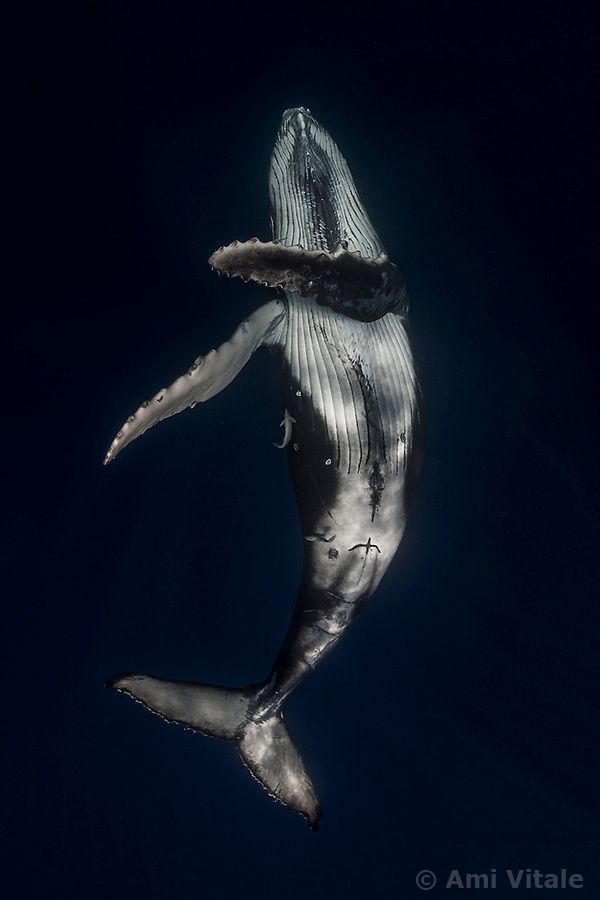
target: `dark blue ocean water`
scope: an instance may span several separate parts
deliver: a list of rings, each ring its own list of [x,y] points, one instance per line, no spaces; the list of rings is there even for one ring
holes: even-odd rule
[[[30,10],[15,23],[9,107],[16,157],[8,168],[12,240],[4,362],[6,558],[3,711],[10,806],[4,870],[19,882],[6,896],[80,898],[411,898],[419,869],[436,872],[440,898],[450,873],[497,873],[497,889],[466,889],[458,896],[545,896],[546,890],[511,890],[504,870],[582,873],[584,888],[549,895],[598,897],[598,594],[600,515],[598,511],[598,283],[590,266],[598,241],[596,48],[589,16],[570,8],[401,3],[356,17],[349,9],[286,6],[276,14],[249,4],[201,11],[199,4],[109,3]],[[213,248],[236,237],[268,236],[267,178],[269,155],[282,110],[308,105],[344,152],[370,215],[409,285],[414,346],[426,401],[427,443],[421,490],[403,546],[363,618],[289,702],[287,720],[317,785],[326,814],[319,835],[270,799],[246,773],[232,748],[169,726],[102,686],[121,670],[237,686],[264,678],[288,626],[299,578],[302,543],[285,455],[273,449],[283,411],[269,355],[258,354],[224,395],[155,429],[104,470],[101,457],[122,421],[144,399],[225,338],[266,296],[260,288],[218,280],[205,263]]]

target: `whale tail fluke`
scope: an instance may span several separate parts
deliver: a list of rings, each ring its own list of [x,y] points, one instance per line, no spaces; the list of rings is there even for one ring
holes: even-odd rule
[[[318,830],[321,816],[320,804],[315,790],[301,757],[284,723],[282,711],[255,713],[258,698],[264,685],[256,685],[243,689],[232,689],[200,684],[171,681],[135,674],[127,674],[111,679],[106,686],[128,695],[164,719],[200,733],[235,743],[244,763],[251,773],[275,799],[304,816],[312,830]]]
[[[244,763],[251,773],[275,799],[304,816],[312,830],[317,831],[320,824],[321,810],[317,794],[299,753],[287,729],[280,711],[262,721],[248,723],[238,744],[238,749]]]

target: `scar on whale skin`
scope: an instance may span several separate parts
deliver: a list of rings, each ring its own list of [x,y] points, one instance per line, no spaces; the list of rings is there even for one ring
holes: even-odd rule
[[[365,548],[366,550],[365,559],[368,555],[370,550],[377,550],[378,553],[382,553],[380,549],[376,544],[372,543],[370,536],[366,543],[357,544],[350,548],[348,552],[361,548]]]
[[[328,537],[324,533],[315,533],[305,536],[305,540],[309,542],[319,542],[332,543],[338,535],[334,534]]]
[[[350,552],[361,548],[365,548],[365,555],[363,558],[363,562],[357,583],[359,585],[364,575],[367,561],[370,557],[370,551],[375,550],[381,555],[381,551],[379,547],[371,541],[371,537],[369,537],[367,543],[361,543],[349,548],[348,552]]]
[[[371,520],[373,522],[376,514],[381,506],[382,494],[385,488],[385,480],[379,461],[374,461],[369,481],[370,493],[370,506],[372,511]]]

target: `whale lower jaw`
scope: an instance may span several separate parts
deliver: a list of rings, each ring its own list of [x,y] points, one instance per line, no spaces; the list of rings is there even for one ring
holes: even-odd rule
[[[345,242],[350,252],[359,251],[364,258],[375,259],[384,251],[384,247],[372,224],[359,195],[347,163],[329,134],[304,107],[284,111],[272,154],[269,181],[269,190],[273,238],[288,246],[300,245],[306,249],[333,251],[336,246]]]

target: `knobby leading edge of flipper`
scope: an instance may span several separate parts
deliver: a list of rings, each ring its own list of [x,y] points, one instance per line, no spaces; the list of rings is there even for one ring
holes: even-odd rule
[[[104,459],[105,465],[112,461],[126,446],[156,424],[188,408],[193,408],[197,403],[209,400],[230,384],[246,364],[257,348],[267,341],[285,314],[285,306],[282,300],[273,300],[256,310],[248,319],[243,321],[228,341],[195,360],[187,372],[169,386],[158,391],[150,400],[144,401],[135,413],[129,416],[115,437]]]
[[[217,272],[297,294],[303,297],[312,297],[321,305],[329,307],[335,311],[363,321],[373,321],[392,311],[402,316],[407,312],[408,299],[403,276],[383,251],[374,259],[362,256],[359,250],[349,252],[346,240],[339,243],[331,253],[325,250],[307,250],[300,246],[286,246],[277,241],[264,242],[253,238],[245,242],[236,241],[215,251],[209,259],[209,263]]]
[[[291,693],[345,634],[379,584],[402,539],[420,470],[421,434],[420,392],[407,329],[408,299],[401,274],[389,260],[363,206],[346,163],[333,140],[305,108],[285,111],[272,154],[269,184],[273,241],[235,242],[213,253],[210,264],[226,273],[280,287],[286,295],[259,307],[225,344],[194,363],[188,372],[141,406],[125,423],[106,455],[105,464],[157,422],[215,396],[235,378],[258,347],[268,346],[280,371],[284,410],[282,447],[287,448],[304,538],[304,560],[299,594],[289,630],[265,682],[243,688],[231,688],[158,679],[142,674],[120,675],[106,685],[125,694],[168,721],[234,744],[247,768],[275,799],[304,816],[312,830],[318,829],[322,811],[314,785],[284,722],[284,706]]]

